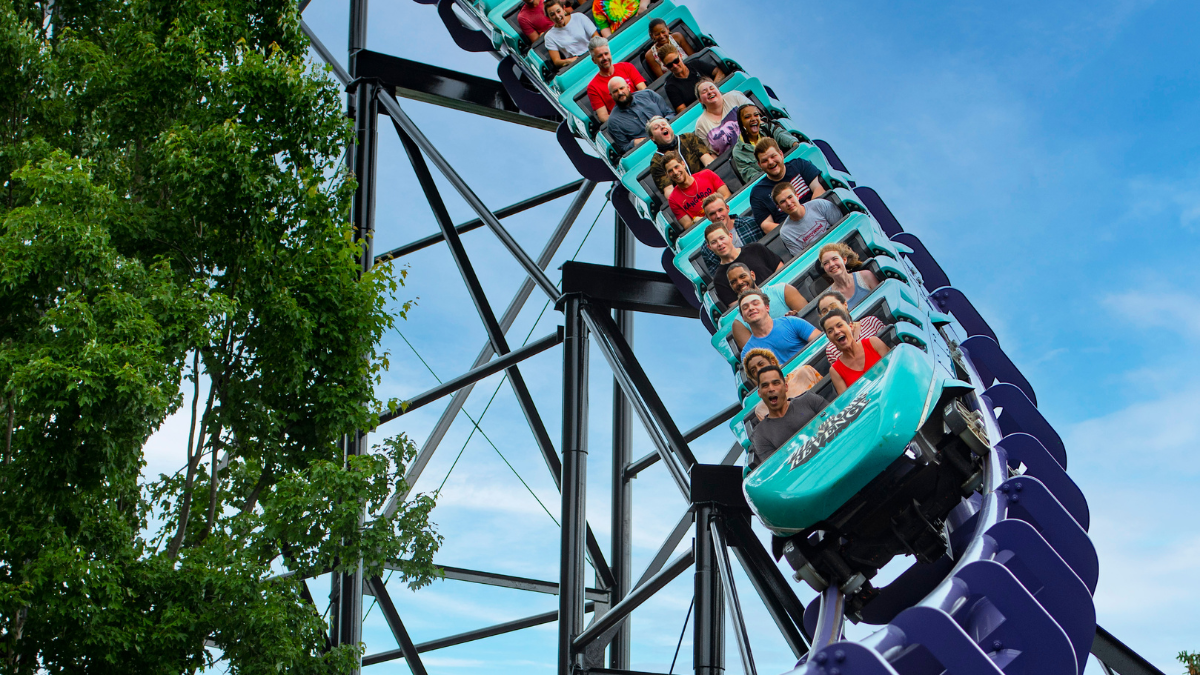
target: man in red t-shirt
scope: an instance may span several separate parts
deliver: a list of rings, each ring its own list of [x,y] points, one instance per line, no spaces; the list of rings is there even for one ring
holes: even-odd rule
[[[551,28],[553,24],[546,16],[543,6],[543,0],[523,0],[523,5],[517,14],[518,24],[521,31],[531,43],[535,41]]]
[[[692,173],[688,172],[686,164],[677,153],[667,153],[664,162],[667,174],[675,188],[668,199],[668,205],[676,218],[685,229],[690,228],[695,221],[703,217],[702,201],[709,195],[718,194],[724,199],[729,199],[731,194],[729,189],[716,173],[706,169]]]
[[[633,90],[643,90],[647,86],[645,80],[632,64],[625,62],[613,63],[607,38],[596,36],[589,41],[589,51],[592,61],[598,66],[599,72],[588,85],[587,90],[590,103],[596,113],[597,119],[602,123],[606,122],[615,105],[608,87],[609,80],[618,75],[624,78]]]

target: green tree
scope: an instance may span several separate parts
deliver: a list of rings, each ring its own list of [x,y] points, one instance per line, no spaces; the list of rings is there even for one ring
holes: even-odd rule
[[[1187,667],[1186,675],[1200,675],[1200,653],[1190,653],[1182,650],[1177,656],[1177,659]]]
[[[429,520],[432,499],[417,495],[388,517],[382,507],[414,454],[413,446],[400,436],[371,454],[344,460],[337,439],[375,425],[382,405],[372,393],[388,357],[376,347],[396,317],[388,312],[404,277],[381,265],[359,278],[357,245],[346,218],[355,183],[338,162],[352,134],[328,76],[308,68],[295,3],[281,0],[112,0],[0,3],[0,453],[0,666],[5,672],[178,673],[211,666],[216,652],[237,673],[336,673],[356,658],[354,646],[326,650],[323,622],[295,578],[267,581],[281,567],[304,575],[344,569],[362,556],[367,573],[379,572],[385,560],[403,560],[402,579],[416,588],[436,575],[431,558],[441,540]],[[168,415],[180,410],[191,417],[185,465],[177,474],[140,483],[144,443]]]

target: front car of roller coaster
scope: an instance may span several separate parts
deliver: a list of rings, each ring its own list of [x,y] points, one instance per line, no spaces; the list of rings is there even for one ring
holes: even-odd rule
[[[497,58],[498,82],[366,50],[367,1],[350,0],[349,68],[343,68],[306,23],[302,26],[347,93],[359,140],[347,157],[360,182],[350,215],[364,247],[363,268],[445,241],[487,332],[488,342],[469,371],[417,396],[384,423],[446,397],[452,397],[407,477],[414,484],[477,381],[504,371],[562,496],[560,578],[556,583],[446,567],[447,578],[559,595],[558,611],[414,645],[383,580],[346,573],[332,582],[332,643],[361,643],[364,592],[378,602],[398,647],[364,657],[364,667],[402,658],[413,672],[425,673],[420,653],[556,621],[558,673],[631,673],[629,614],[678,576],[694,568],[693,665],[697,673],[723,673],[726,612],[744,673],[768,672],[752,652],[733,565],[736,560],[796,658],[792,672],[816,675],[922,673],[1081,673],[1091,652],[1106,670],[1128,675],[1159,672],[1095,624],[1096,551],[1088,538],[1088,503],[1067,474],[1065,445],[1040,412],[1033,388],[1002,350],[994,332],[914,235],[905,231],[875,190],[858,184],[830,146],[794,126],[771,88],[743,70],[683,7],[669,0],[649,0],[608,39],[614,61],[634,62],[655,91],[667,81],[647,75],[648,24],[658,18],[689,42],[695,61],[723,69],[722,93],[740,92],[801,141],[786,157],[806,159],[819,169],[824,195],[843,215],[819,241],[850,245],[882,282],[852,312],[880,319],[890,351],[840,396],[833,392],[822,336],[782,366],[786,373],[811,365],[824,376],[812,389],[830,403],[761,466],[744,470],[759,397],[740,371],[731,333],[734,313],[718,303],[701,252],[703,227],[680,228],[650,177],[651,142],[622,155],[592,110],[585,90],[598,68],[585,58],[558,72],[549,66],[544,44],[521,37],[516,17],[523,0],[427,0],[459,48]],[[551,131],[582,179],[494,212],[488,209],[401,106],[398,98],[409,98]],[[740,401],[685,432],[674,423],[628,341],[637,312],[697,319],[730,367]],[[372,251],[379,120],[391,120],[438,222],[440,233],[387,252]],[[594,346],[614,372],[612,545],[606,556],[586,520],[588,354]],[[660,463],[690,507],[635,583],[631,562],[631,479]],[[560,289],[544,271],[592,191],[605,183],[618,218],[614,267],[567,262]],[[460,235],[477,227],[488,227],[529,276],[511,305],[499,318],[492,309]],[[518,366],[522,360],[563,345],[562,437],[556,451]],[[541,256],[527,254],[500,221],[510,215],[573,193],[571,204]],[[811,300],[800,315],[816,323],[815,297],[823,290],[815,246],[792,258],[774,230],[761,241],[788,262],[760,286],[793,285]],[[560,330],[513,350],[504,335],[534,291],[546,295],[565,318]],[[688,443],[727,422],[737,442],[719,465],[699,464]],[[753,184],[741,181],[726,150],[709,166],[731,187],[730,212],[746,212]],[[479,217],[455,226],[437,187],[430,163]],[[635,241],[662,251],[662,273],[632,269]],[[908,556],[911,566],[886,586],[871,584],[877,570],[896,556]],[[633,419],[640,420],[655,450],[639,460],[630,455]],[[670,122],[676,135],[693,131],[703,110],[695,103]],[[843,639],[847,620],[879,627],[862,640]],[[809,584],[819,595],[806,609],[795,593],[796,584]],[[766,546],[750,527],[756,517],[774,534]],[[347,453],[365,452],[363,434],[346,442]],[[595,570],[594,588],[586,585],[585,558]],[[693,546],[674,554],[689,532]],[[791,581],[780,570],[781,559],[794,571]]]

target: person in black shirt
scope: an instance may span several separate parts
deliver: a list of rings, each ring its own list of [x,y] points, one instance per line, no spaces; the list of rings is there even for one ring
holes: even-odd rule
[[[809,390],[792,399],[787,398],[788,384],[779,366],[768,365],[760,368],[757,374],[759,395],[768,409],[767,416],[753,428],[750,467],[754,469],[763,463],[819,413],[827,403],[823,398]]]
[[[772,200],[771,193],[777,184],[787,181],[792,185],[798,199],[802,204],[813,198],[821,196],[826,191],[820,180],[821,171],[816,165],[802,158],[798,158],[785,162],[783,154],[777,142],[772,138],[761,138],[755,146],[755,157],[764,174],[751,190],[750,201],[754,218],[765,231],[769,231],[784,221],[787,217]]]
[[[727,273],[729,266],[736,262],[743,263],[754,273],[755,277],[764,281],[785,264],[775,253],[762,244],[754,243],[739,248],[734,245],[730,234],[722,224],[711,224],[705,228],[705,244],[722,261],[714,273],[713,279],[718,299],[724,306],[733,305],[737,300],[737,295],[729,284]]]
[[[695,86],[702,77],[708,77],[716,82],[723,80],[726,74],[718,67],[705,68],[703,64],[695,58],[684,61],[683,56],[675,46],[669,43],[658,50],[661,61],[669,72],[664,89],[670,104],[678,113],[697,101]]]

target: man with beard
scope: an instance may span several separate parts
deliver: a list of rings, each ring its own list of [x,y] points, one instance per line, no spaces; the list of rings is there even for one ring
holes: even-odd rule
[[[649,137],[656,144],[656,151],[650,164],[651,176],[655,183],[668,199],[674,188],[667,174],[664,163],[666,153],[676,152],[685,160],[688,173],[696,173],[712,162],[716,156],[706,143],[693,133],[675,134],[669,122],[663,116],[654,116],[646,124],[646,130]]]
[[[750,201],[755,219],[766,231],[771,231],[787,217],[772,200],[771,194],[776,185],[785,181],[792,185],[799,203],[805,203],[814,198],[819,197],[826,191],[820,180],[820,168],[807,160],[799,157],[786,162],[783,153],[778,143],[772,138],[761,138],[755,146],[755,155],[759,166],[765,174],[751,189]]]
[[[767,408],[767,416],[755,426],[752,435],[752,455],[750,469],[757,468],[806,425],[824,408],[827,402],[821,397],[809,390],[791,400],[787,398],[788,385],[780,367],[768,364],[758,370],[757,377],[758,391]]]
[[[600,35],[594,35],[588,43],[588,50],[592,61],[597,65],[598,71],[586,88],[589,102],[595,112],[597,120],[603,124],[607,121],[615,106],[610,91],[609,84],[611,79],[616,76],[623,77],[632,90],[644,90],[647,86],[645,80],[633,65],[627,62],[614,63],[608,40]]]
[[[607,128],[617,151],[623,154],[647,139],[646,124],[653,116],[674,117],[673,113],[662,98],[656,92],[644,89],[632,92],[629,85],[623,77],[615,76],[608,81],[608,88],[616,107],[609,116]]]

